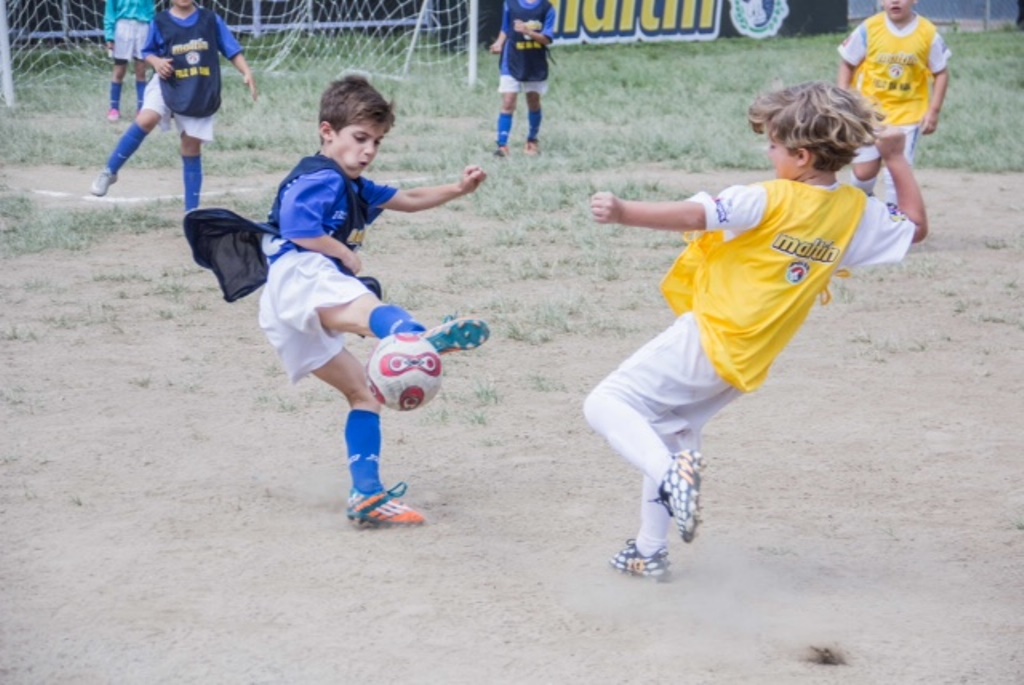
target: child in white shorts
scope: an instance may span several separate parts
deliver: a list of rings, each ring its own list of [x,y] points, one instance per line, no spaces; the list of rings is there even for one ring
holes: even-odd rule
[[[698,524],[702,458],[699,451],[702,428],[731,401],[763,384],[775,359],[795,335],[838,268],[898,262],[928,232],[923,200],[905,156],[902,132],[891,129],[875,138],[880,115],[859,95],[821,82],[796,86],[757,98],[747,114],[754,131],[767,134],[776,181],[727,188],[716,198],[702,192],[683,202],[624,201],[604,191],[591,199],[592,214],[599,223],[616,223],[685,233],[692,239],[662,283],[662,291],[678,318],[672,326],[625,361],[590,393],[583,406],[587,421],[615,451],[643,474],[640,530],[609,562],[620,573],[659,580],[668,579],[668,531],[673,521],[684,542],[692,541]],[[874,141],[894,178],[903,214],[891,212],[883,203],[837,181],[837,172],[853,159],[858,149]]]
[[[540,155],[539,133],[543,118],[542,97],[548,92],[548,49],[553,41],[557,13],[549,0],[505,0],[501,32],[490,48],[491,53],[500,55],[500,76],[498,92],[503,96],[498,122],[495,157],[508,157],[510,153],[508,145],[519,91],[526,94],[529,129],[524,151],[527,156]]]
[[[368,227],[384,209],[418,213],[475,191],[487,176],[478,166],[468,166],[457,183],[404,190],[374,183],[362,175],[376,157],[380,144],[394,123],[393,107],[364,77],[350,76],[331,84],[321,98],[319,125],[321,148],[318,155],[304,158],[281,184],[269,223],[279,228],[280,237],[262,239],[270,264],[266,285],[261,296],[259,322],[293,383],[311,374],[340,391],[350,406],[345,429],[348,467],[352,478],[346,517],[357,524],[386,525],[418,525],[425,517],[399,499],[406,491],[405,482],[386,488],[380,477],[381,406],[368,388],[364,365],[345,346],[345,333],[382,338],[399,332],[425,336],[441,354],[478,347],[490,337],[487,325],[478,319],[455,319],[428,330],[399,305],[385,304],[356,277],[362,266],[358,253]]]
[[[105,196],[118,177],[119,170],[138,149],[148,134],[160,123],[163,130],[169,129],[171,117],[178,121],[183,169],[184,203],[186,213],[199,207],[203,181],[202,144],[213,140],[214,115],[221,105],[221,85],[219,55],[224,55],[242,75],[254,101],[258,98],[256,82],[239,45],[220,16],[196,6],[193,0],[176,0],[169,10],[157,14],[152,22],[143,55],[156,74],[145,89],[142,106],[133,123],[118,142],[105,167],[93,182],[90,190],[94,196]]]
[[[109,100],[108,121],[114,122],[120,119],[120,104],[124,79],[126,79],[128,61],[134,61],[134,67],[137,107],[136,112],[141,111],[146,81],[146,72],[147,66],[144,60],[143,49],[146,44],[151,23],[155,13],[155,0],[106,0],[104,18],[104,32],[108,50],[114,64]]]

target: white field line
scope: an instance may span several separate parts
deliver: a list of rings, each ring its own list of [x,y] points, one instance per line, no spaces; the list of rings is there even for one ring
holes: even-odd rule
[[[127,197],[113,197],[109,196],[99,197],[90,194],[82,195],[66,192],[34,189],[30,192],[47,197],[80,199],[85,201],[112,204],[137,204],[179,200],[183,200],[183,194],[169,195]],[[211,191],[203,191],[202,198],[267,191],[268,187],[240,187],[225,190]],[[396,180],[387,180],[379,182],[384,185],[398,186],[410,183],[421,183],[431,180],[431,177],[418,177]]]

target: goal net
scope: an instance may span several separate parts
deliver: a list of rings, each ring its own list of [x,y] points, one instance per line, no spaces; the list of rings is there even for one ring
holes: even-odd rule
[[[475,81],[476,41],[476,0],[203,0],[197,4],[220,15],[244,47],[247,60],[255,70],[267,72],[301,72],[313,69],[329,78],[353,71],[388,78],[405,78],[427,73],[471,83]],[[0,66],[5,82],[12,80],[16,88],[50,84],[67,75],[69,68],[109,66],[104,47],[104,0],[0,0],[0,30],[6,18],[8,38]],[[165,0],[157,0],[157,10],[167,8]],[[14,94],[2,92],[9,105]]]

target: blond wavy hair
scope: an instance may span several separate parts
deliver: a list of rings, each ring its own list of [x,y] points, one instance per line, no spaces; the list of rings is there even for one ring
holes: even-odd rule
[[[883,117],[868,101],[858,94],[824,81],[816,81],[797,85],[758,96],[748,111],[748,120],[755,133],[766,133],[770,139],[792,151],[803,148],[815,156],[814,167],[819,170],[837,171],[852,161],[858,149],[875,143]]]

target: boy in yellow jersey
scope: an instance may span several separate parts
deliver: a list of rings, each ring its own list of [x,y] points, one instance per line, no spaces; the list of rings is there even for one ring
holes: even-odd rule
[[[668,571],[668,531],[673,520],[685,543],[692,541],[699,519],[700,441],[703,425],[734,399],[761,386],[772,364],[797,332],[838,268],[900,262],[913,242],[923,241],[928,229],[923,199],[906,156],[902,131],[890,128],[876,134],[880,116],[862,96],[821,81],[788,88],[758,97],[747,112],[753,131],[766,134],[776,180],[745,186],[731,186],[715,197],[702,192],[684,201],[654,202],[624,200],[602,191],[590,199],[595,221],[679,232],[690,241],[662,283],[662,292],[678,317],[672,326],[634,353],[593,390],[584,403],[585,418],[610,446],[643,474],[640,532],[609,563],[621,573],[664,580]],[[903,213],[893,213],[880,201],[837,181],[837,172],[852,161],[858,149],[873,143],[891,171]]]
[[[913,166],[917,143],[920,136],[933,134],[937,128],[949,81],[948,61],[952,54],[934,25],[913,10],[918,0],[883,0],[883,11],[862,22],[838,49],[841,58],[838,77],[838,85],[860,92],[876,105],[885,116],[885,124],[902,128],[906,139],[905,156]],[[853,184],[871,195],[882,164],[877,149],[871,146],[861,150],[853,162]],[[886,202],[896,203],[890,174],[885,173],[882,178],[886,186]]]

